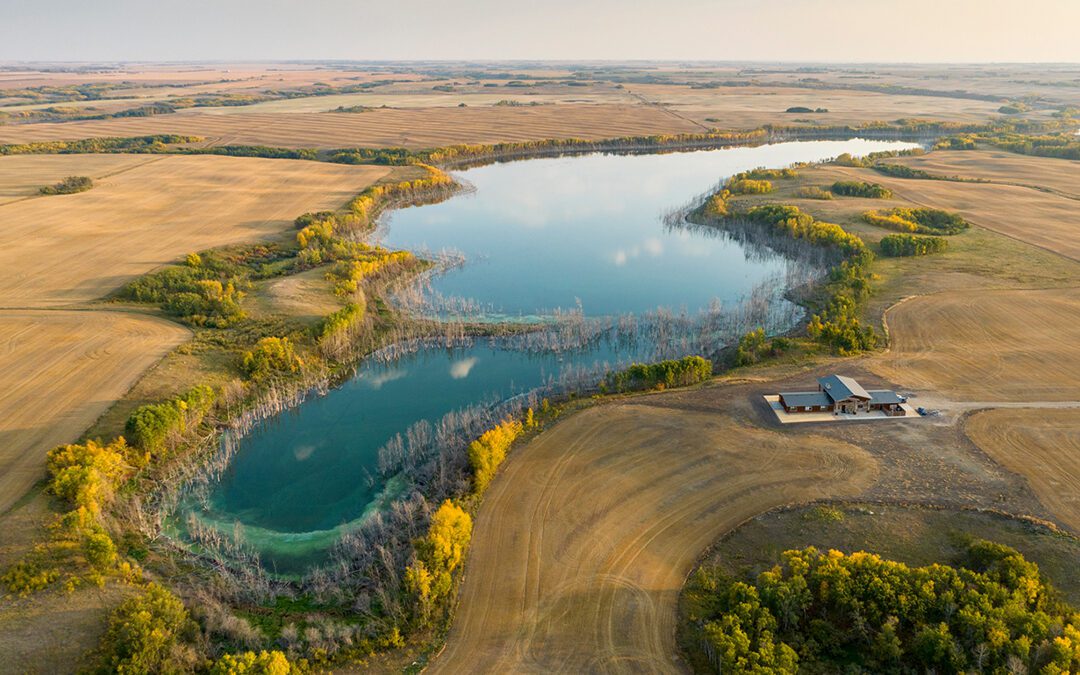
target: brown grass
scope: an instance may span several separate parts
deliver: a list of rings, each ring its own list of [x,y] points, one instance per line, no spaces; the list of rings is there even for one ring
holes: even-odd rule
[[[701,133],[702,127],[654,106],[640,105],[588,105],[569,104],[556,106],[387,109],[358,114],[329,113],[261,114],[248,112],[225,115],[186,111],[170,115],[82,122],[46,123],[0,127],[0,143],[168,133],[203,136],[218,144],[263,144],[272,146],[326,148],[368,146],[397,146],[424,148],[463,143],[488,143],[574,137],[595,139],[664,133]]]
[[[274,236],[289,227],[292,219],[305,211],[340,207],[354,195],[391,171],[387,167],[354,167],[301,161],[199,156],[142,157],[125,172],[102,175],[101,156],[69,156],[0,157],[0,185],[22,184],[20,176],[34,166],[39,173],[90,175],[98,179],[93,190],[73,195],[32,198],[0,206],[4,227],[0,229],[0,302],[0,307],[51,306],[85,302],[101,297],[130,280],[191,251]],[[116,156],[114,162],[123,164],[125,156]]]
[[[7,310],[0,315],[0,388],[4,393],[0,405],[0,513],[7,509],[44,475],[45,452],[56,445],[74,440],[116,399],[125,394],[142,372],[190,335],[188,331],[171,322],[140,315],[117,312]]]
[[[1073,289],[950,292],[913,298],[894,307],[887,313],[892,339],[890,351],[871,360],[871,369],[883,376],[911,388],[935,390],[953,398],[968,401],[1059,401],[1080,400],[1080,295]]]
[[[1080,409],[996,409],[977,413],[968,419],[965,426],[966,433],[980,448],[1008,469],[1025,477],[1033,490],[1056,517],[1075,532],[1080,533]]]
[[[518,450],[492,486],[479,513],[458,610],[445,650],[432,664],[432,672],[612,671],[677,672],[674,639],[677,595],[696,558],[716,537],[751,516],[782,503],[858,492],[872,481],[878,470],[868,453],[852,445],[818,436],[792,437],[739,424],[724,415],[689,412],[679,415],[651,405],[611,405],[580,412]]]

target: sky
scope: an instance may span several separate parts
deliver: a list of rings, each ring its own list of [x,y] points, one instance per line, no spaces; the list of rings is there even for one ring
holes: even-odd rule
[[[362,60],[651,60],[897,62],[1080,62],[1080,0],[689,0],[48,0],[0,0],[0,60],[76,61],[357,59]]]

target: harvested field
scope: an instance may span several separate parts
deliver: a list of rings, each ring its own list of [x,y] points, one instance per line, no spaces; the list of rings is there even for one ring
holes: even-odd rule
[[[937,151],[916,157],[902,157],[888,160],[889,163],[903,164],[936,175],[983,179],[1005,184],[1028,186],[1080,199],[1080,161],[1028,156],[993,150],[979,151]]]
[[[658,84],[628,84],[629,91],[650,101],[661,104],[695,121],[723,128],[750,128],[766,124],[791,125],[839,125],[908,118],[978,122],[987,120],[997,109],[999,103],[951,98],[886,94],[849,90],[820,90],[800,88],[743,86],[694,89],[685,86]],[[787,108],[796,106],[827,109],[828,113],[786,113]]]
[[[638,105],[568,105],[559,106],[398,109],[382,109],[360,114],[324,113],[269,114],[241,113],[228,115],[208,114],[194,111],[144,118],[128,118],[81,122],[47,123],[0,127],[0,142],[5,143],[170,133],[207,137],[216,144],[262,144],[281,147],[316,148],[395,146],[422,148],[464,143],[487,143],[575,137],[593,139],[668,133],[701,133],[702,127],[654,106]]]
[[[871,170],[830,167],[850,180],[877,182],[891,189],[897,197],[919,205],[958,212],[974,224],[1080,261],[1080,211],[1076,199],[1015,185],[966,183],[936,180],[898,179],[888,177]],[[1063,160],[1042,160],[1054,164]]]
[[[0,282],[0,307],[56,306],[90,301],[111,292],[129,280],[195,250],[271,237],[288,228],[293,218],[306,211],[338,208],[360,191],[392,171],[385,167],[336,165],[304,161],[202,156],[114,156],[111,163],[133,162],[129,169],[98,180],[92,190],[78,194],[28,199],[0,206],[5,228],[0,233],[0,266],[6,271]],[[56,175],[100,174],[101,167],[110,164],[98,155],[0,157],[0,185],[26,185],[23,176],[34,171]]]
[[[966,421],[965,432],[985,452],[1008,469],[1025,477],[1038,497],[1055,516],[1075,532],[1080,534],[1080,409],[996,409],[977,413]]]
[[[985,401],[1080,401],[1080,295],[1075,288],[1040,290],[1012,290],[948,292],[912,298],[887,311],[892,343],[889,351],[868,361],[870,369],[882,376],[917,390],[928,389],[962,401],[980,402]]]
[[[456,107],[462,104],[468,107],[491,106],[510,100],[521,106],[583,103],[592,104],[634,104],[639,102],[623,90],[608,89],[600,91],[576,88],[565,88],[560,91],[519,92],[513,89],[497,88],[446,92],[430,91],[395,92],[391,86],[375,89],[375,93],[358,93],[274,100],[247,106],[229,106],[200,109],[205,114],[294,113],[306,113],[331,111],[338,107],[363,106],[374,108],[385,106],[392,108],[425,108]]]
[[[146,155],[115,155],[102,154],[80,156],[58,155],[13,156],[0,159],[0,205],[29,197],[38,197],[38,188],[56,183],[69,175],[85,175],[97,180],[134,168],[160,158]],[[0,215],[7,215],[10,211],[0,211]]]
[[[119,312],[5,310],[0,316],[0,387],[5,393],[0,403],[0,513],[7,509],[44,475],[45,452],[58,444],[75,441],[115,400],[125,394],[142,372],[191,335],[188,331],[171,322],[141,315]]]
[[[459,607],[445,648],[430,668],[435,672],[595,672],[600,671],[679,672],[675,654],[676,602],[684,579],[703,550],[721,534],[754,515],[782,503],[858,493],[874,480],[878,467],[868,453],[847,443],[812,435],[791,436],[738,424],[725,415],[687,411],[680,415],[644,402],[634,405],[609,405],[580,412],[516,451],[490,489],[478,516]]]

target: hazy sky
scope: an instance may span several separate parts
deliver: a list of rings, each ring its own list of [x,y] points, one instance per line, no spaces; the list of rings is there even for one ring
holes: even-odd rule
[[[838,61],[1080,61],[1080,0],[326,0],[0,0],[0,60],[229,60],[286,59],[648,59]]]

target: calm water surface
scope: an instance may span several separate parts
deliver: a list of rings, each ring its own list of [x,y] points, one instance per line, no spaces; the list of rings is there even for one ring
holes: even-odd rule
[[[786,143],[767,146],[657,155],[591,155],[497,164],[458,173],[477,190],[439,204],[397,211],[379,232],[386,246],[424,251],[456,250],[465,255],[466,264],[432,280],[429,297],[467,298],[485,309],[493,319],[540,317],[556,308],[580,308],[588,316],[640,314],[660,307],[698,312],[715,300],[734,305],[760,283],[784,274],[788,260],[748,255],[738,244],[723,238],[678,229],[666,231],[659,219],[733,173],[760,166],[783,167],[795,162],[823,160],[847,151],[856,155],[914,144],[854,140]],[[236,520],[244,526],[246,538],[277,571],[295,573],[320,560],[334,540],[393,492],[394,484],[375,478],[378,449],[418,420],[437,420],[450,411],[532,390],[571,367],[617,361],[630,355],[603,346],[573,355],[539,354],[497,348],[485,340],[463,350],[423,350],[390,364],[366,363],[345,385],[257,426],[247,437],[204,509],[188,505],[205,522],[230,530]]]

